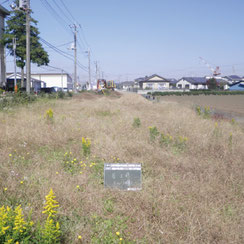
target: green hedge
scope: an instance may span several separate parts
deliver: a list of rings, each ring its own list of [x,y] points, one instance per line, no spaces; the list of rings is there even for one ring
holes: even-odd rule
[[[174,95],[176,96],[180,96],[189,95],[187,96],[194,95],[244,95],[244,91],[222,91],[204,90],[198,90],[198,91],[180,92],[173,92],[175,91],[169,92],[149,92],[148,95],[159,96],[170,96]]]

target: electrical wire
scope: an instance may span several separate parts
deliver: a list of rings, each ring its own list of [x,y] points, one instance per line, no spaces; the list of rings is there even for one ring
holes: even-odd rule
[[[74,61],[74,59],[72,55],[61,50],[56,47],[42,38],[40,38],[40,41],[44,43],[44,44],[52,49],[64,57],[70,60]],[[78,61],[77,64],[81,69],[87,72],[88,71],[87,68]]]
[[[75,23],[79,23],[78,22],[72,14],[71,12],[66,5],[63,0],[60,0],[60,1],[67,12]],[[89,45],[86,39],[84,31],[81,25],[79,24],[81,31],[84,41],[85,44],[84,47],[85,45],[87,50],[89,46]],[[82,42],[83,45],[83,43],[81,36],[78,37],[80,37],[80,41]],[[52,0],[54,1],[56,0]]]
[[[70,29],[69,27],[68,29],[69,23],[60,16],[50,4],[50,3],[46,1],[48,0],[40,0],[43,5],[49,12],[52,16],[52,17],[56,19],[57,22],[61,25],[63,29],[69,33],[72,32]]]
[[[65,4],[63,0],[60,0],[60,1],[64,7],[67,12],[71,17],[75,23],[78,23],[74,17]]]

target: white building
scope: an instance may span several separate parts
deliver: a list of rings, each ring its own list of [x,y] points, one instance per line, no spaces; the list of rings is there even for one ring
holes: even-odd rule
[[[144,90],[144,89],[151,90],[168,90],[170,86],[170,81],[158,75],[154,74],[154,75],[148,77],[142,78],[140,78],[136,79],[136,82],[139,83],[139,87]]]
[[[33,91],[38,92],[40,91],[41,87],[46,87],[46,86],[45,82],[42,81],[31,77],[31,82],[30,86]],[[6,85],[6,89],[9,90],[14,90],[14,86],[15,74],[13,73],[7,73],[7,76],[6,81],[7,79]],[[16,81],[18,86],[20,87],[21,85],[21,75],[20,73],[16,73]],[[26,76],[24,76],[24,87],[26,87]]]
[[[182,77],[176,84],[176,88],[181,89],[199,90],[200,89],[208,89],[208,87],[206,83],[207,81],[206,77]]]
[[[70,90],[73,90],[73,84],[71,76],[67,73],[36,73],[38,74],[33,74],[31,75],[33,79],[34,78],[40,80],[46,83],[46,87],[55,87],[62,88]]]

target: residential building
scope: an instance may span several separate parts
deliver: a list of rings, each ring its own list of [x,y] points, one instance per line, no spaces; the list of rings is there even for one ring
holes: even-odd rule
[[[155,74],[148,77],[147,76],[144,78],[139,78],[134,81],[138,83],[139,83],[139,87],[144,90],[166,90],[170,88],[170,81],[156,74]]]
[[[225,80],[230,84],[230,85],[240,81],[243,79],[239,76],[237,75],[228,75],[230,76],[225,76],[221,78]]]
[[[31,90],[32,88],[34,92],[39,92],[41,88],[42,87],[46,87],[46,86],[45,82],[42,81],[31,77]],[[15,90],[14,89],[14,83],[15,77],[14,73],[8,73],[7,75],[6,90],[11,91]],[[16,79],[18,87],[20,87],[21,83],[21,74],[19,73],[16,74]],[[26,87],[26,76],[24,76],[24,87]]]
[[[6,72],[5,55],[5,49],[3,45],[0,45],[0,87],[1,87],[5,86],[6,82]],[[5,25],[5,17],[11,13],[6,9],[0,5],[0,38],[1,40],[4,33]]]
[[[134,82],[132,81],[125,81],[127,82],[122,82],[116,85],[117,88],[120,89],[127,91],[133,91],[134,86]]]
[[[172,89],[176,88],[176,83],[179,81],[177,79],[173,78],[168,78],[166,79],[170,81],[170,88]]]
[[[46,83],[46,87],[53,87],[64,88],[70,90],[74,89],[73,88],[73,84],[71,76],[67,73],[36,73],[31,75],[34,78],[42,81]]]
[[[240,81],[238,82],[237,82],[231,85],[229,89],[231,91],[244,91],[244,81]]]
[[[206,85],[207,80],[206,77],[182,77],[176,84],[176,88],[183,89],[191,89],[189,90],[197,89],[195,90],[204,89],[208,89],[207,84]]]

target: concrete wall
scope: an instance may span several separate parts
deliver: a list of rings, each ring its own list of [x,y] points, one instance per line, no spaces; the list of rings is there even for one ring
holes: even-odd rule
[[[169,89],[169,82],[144,82],[142,88],[143,89],[149,89],[149,88],[153,90],[160,90]]]

